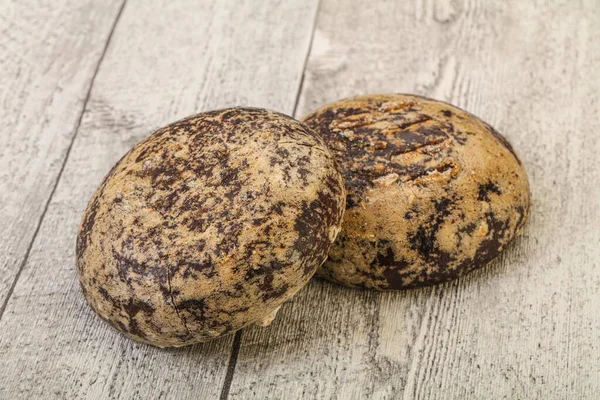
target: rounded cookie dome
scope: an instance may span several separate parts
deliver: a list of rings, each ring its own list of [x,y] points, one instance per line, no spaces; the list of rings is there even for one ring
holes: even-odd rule
[[[347,207],[341,232],[317,275],[347,286],[382,290],[411,288],[443,282],[483,265],[495,257],[522,229],[530,210],[530,191],[525,169],[509,143],[490,126],[472,115],[449,104],[417,96],[396,94],[361,96],[330,104],[305,117],[304,123],[322,135],[341,165],[347,188]]]
[[[345,200],[345,192],[340,170],[322,138],[291,117],[263,109],[233,108],[204,113],[181,120],[156,131],[126,154],[107,175],[91,199],[83,218],[77,240],[77,272],[85,298],[98,315],[131,338],[161,347],[186,345],[213,339],[265,318],[303,286],[323,262],[340,228]]]

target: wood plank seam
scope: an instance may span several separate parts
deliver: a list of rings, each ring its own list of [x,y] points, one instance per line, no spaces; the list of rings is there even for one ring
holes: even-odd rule
[[[80,115],[75,125],[74,132],[64,157],[58,174],[44,207],[31,240],[24,255],[23,259],[19,266],[18,270],[9,289],[8,293],[0,309],[0,321],[1,321],[9,301],[12,295],[21,274],[28,260],[31,250],[36,239],[45,216],[60,180],[71,151],[74,142],[77,135],[89,100],[96,76],[106,53],[114,31],[119,20],[127,0],[123,0],[111,29],[108,34],[107,39],[91,79],[82,107]]]
[[[241,346],[241,341],[243,332],[240,329],[235,335],[230,358],[228,364],[225,378],[220,396],[220,400],[226,400],[228,399],[231,386],[235,372],[238,357]],[[319,0],[317,4],[310,35],[309,43],[304,60],[302,68],[302,72],[295,98],[292,116],[296,118],[297,109],[305,78],[305,74],[308,62],[312,49],[317,23],[320,8],[321,4],[321,0]]]
[[[319,0],[317,4],[315,15],[313,20],[313,24],[311,34],[309,41],[309,44],[302,68],[302,72],[300,82],[296,96],[292,114],[293,118],[297,118],[297,109],[302,91],[305,79],[305,75],[308,63],[309,58],[311,53],[317,25],[317,21],[321,4],[321,0]]]
[[[232,344],[232,349],[226,372],[226,374],[221,393],[220,400],[227,400],[233,379],[234,374],[241,345],[241,340],[243,332],[244,331],[240,330],[235,333],[234,340]]]

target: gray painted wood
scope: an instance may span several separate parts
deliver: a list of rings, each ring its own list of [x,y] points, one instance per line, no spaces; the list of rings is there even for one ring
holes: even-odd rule
[[[162,350],[139,344],[125,338],[97,318],[86,305],[77,283],[74,261],[75,239],[80,217],[94,189],[113,164],[133,145],[154,129],[192,113],[214,108],[236,105],[262,106],[293,113],[316,12],[317,2],[191,1],[130,1],[123,10],[94,83],[77,136],[26,263],[0,322],[0,398],[219,398],[231,351],[233,336],[202,345],[176,350]],[[29,139],[35,145],[41,138],[32,135]],[[42,27],[29,27],[37,36]],[[62,118],[49,109],[52,118]],[[89,37],[101,34],[89,31]]]
[[[357,94],[380,92],[414,92],[455,103],[496,126],[512,142],[528,168],[534,199],[533,214],[524,234],[498,261],[457,281],[437,287],[389,294],[347,289],[315,280],[282,308],[270,328],[245,328],[240,335],[178,350],[159,350],[127,340],[93,316],[80,294],[74,270],[74,242],[79,219],[93,190],[107,171],[123,153],[153,129],[194,112],[237,104],[268,107],[292,114],[317,9],[316,1],[129,1],[121,15],[94,83],[79,130],[76,125],[120,2],[77,3],[0,4],[0,111],[9,145],[0,150],[0,231],[0,301],[9,291],[25,254],[30,254],[0,320],[0,398],[215,398],[228,393],[231,399],[295,398],[318,399],[490,399],[589,399],[600,393],[600,316],[595,309],[600,300],[600,160],[600,68],[600,8],[596,1],[564,1],[322,0],[298,107],[298,117],[327,102]],[[79,131],[31,249],[27,252],[75,132]]]
[[[0,1],[0,179],[0,315],[21,267],[60,172],[70,144],[78,125],[90,84],[120,6],[120,1],[112,0],[104,2],[61,0],[50,2],[35,0],[27,1]]]
[[[596,398],[600,392],[600,315],[596,310],[600,300],[600,160],[600,67],[600,8],[597,2],[536,1],[416,1],[322,0],[298,112],[300,116],[328,102],[352,95],[377,92],[414,92],[455,103],[496,126],[513,143],[529,171],[534,201],[533,214],[523,236],[494,263],[458,281],[433,288],[394,293],[377,293],[340,288],[325,282],[314,281],[281,310],[271,329],[244,329],[230,392],[231,398],[380,399],[533,399]]]

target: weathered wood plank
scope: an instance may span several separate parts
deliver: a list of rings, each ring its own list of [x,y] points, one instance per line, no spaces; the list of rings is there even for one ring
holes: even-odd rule
[[[600,186],[594,183],[600,178],[600,139],[600,51],[600,8],[596,2],[545,1],[467,2],[421,0],[413,2],[322,0],[298,115],[304,114],[327,102],[358,94],[378,92],[414,92],[455,103],[492,123],[510,139],[528,167],[534,200],[533,214],[524,235],[495,263],[456,282],[433,288],[395,293],[377,293],[339,288],[324,282],[314,282],[282,308],[271,329],[245,329],[230,391],[231,398],[386,399],[543,398],[547,399],[592,398],[600,392],[600,318],[595,305],[600,302],[600,202]]]
[[[232,336],[207,344],[176,350],[161,350],[130,341],[99,320],[86,305],[78,287],[74,263],[75,238],[80,218],[90,196],[101,179],[122,154],[152,130],[189,114],[203,110],[240,104],[267,107],[291,113],[294,106],[316,11],[316,2],[242,1],[129,1],[123,11],[94,84],[78,135],[29,257],[0,324],[0,398],[219,398],[231,350]]]
[[[55,1],[0,1],[0,115],[2,144],[0,148],[0,317],[20,269],[59,174],[81,115],[90,84],[121,3],[117,0],[102,2],[61,0]]]

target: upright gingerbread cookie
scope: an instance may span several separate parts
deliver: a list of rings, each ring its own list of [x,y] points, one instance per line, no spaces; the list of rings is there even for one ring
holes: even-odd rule
[[[316,274],[322,277],[347,286],[382,290],[410,288],[444,282],[485,264],[495,257],[520,233],[529,214],[531,199],[526,171],[510,144],[490,126],[472,115],[448,104],[413,95],[371,95],[344,100],[325,106],[304,119],[305,123],[322,135],[341,165],[347,188],[347,208],[341,232],[329,254],[329,258]]]
[[[172,124],[155,132],[125,155],[110,172],[93,196],[83,218],[77,241],[77,272],[86,299],[99,316],[131,338],[158,346],[180,346],[213,339],[251,323],[271,318],[274,311],[305,284],[324,260],[339,230],[345,205],[345,192],[340,170],[322,139],[304,125],[285,115],[262,109],[236,108],[203,113]]]

